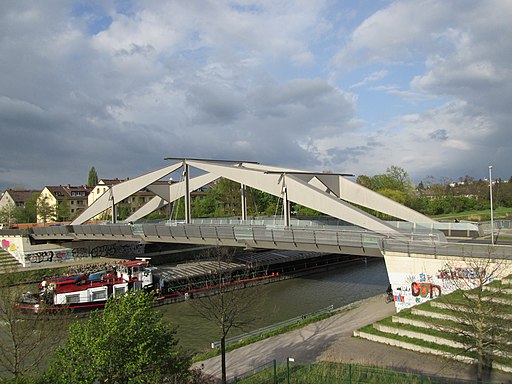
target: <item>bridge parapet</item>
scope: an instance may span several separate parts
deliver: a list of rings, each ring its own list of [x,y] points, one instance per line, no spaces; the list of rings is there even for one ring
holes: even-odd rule
[[[405,257],[433,258],[434,259],[441,258],[445,260],[450,257],[454,257],[462,259],[466,258],[493,259],[512,260],[512,247],[509,245],[497,245],[473,243],[462,243],[426,241],[424,240],[406,241],[402,241],[398,239],[384,239],[382,243],[382,250],[385,255],[391,253]]]
[[[319,252],[340,253],[367,256],[382,256],[383,241],[387,238],[383,235],[349,226],[328,227],[287,227],[271,225],[233,225],[229,224],[219,225],[178,224],[174,223],[161,222],[148,224],[104,224],[78,225],[54,227],[41,227],[34,230],[32,236],[38,240],[94,240],[180,243],[188,244],[228,246],[251,248],[274,249],[284,249]],[[397,243],[389,243],[390,246],[410,247],[410,241],[421,241],[421,244],[437,242],[444,237],[431,233],[406,233],[395,238]]]

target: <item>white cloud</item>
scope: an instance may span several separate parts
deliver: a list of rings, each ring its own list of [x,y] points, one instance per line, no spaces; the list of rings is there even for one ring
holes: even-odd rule
[[[95,165],[102,177],[129,177],[161,166],[164,156],[239,158],[278,165],[371,174],[384,172],[388,165],[401,165],[412,175],[423,173],[473,174],[484,161],[510,163],[510,101],[511,95],[512,12],[510,1],[447,1],[438,0],[381,2],[383,8],[363,19],[357,2],[304,1],[258,1],[152,2],[134,1],[128,11],[116,9],[118,2],[93,3],[104,8],[99,15],[75,11],[84,4],[66,0],[47,3],[24,1],[3,3],[0,18],[0,131],[7,145],[0,154],[0,187],[23,183],[28,186],[84,182],[90,165]],[[361,118],[361,106],[372,111]],[[108,23],[93,26],[108,16]]]

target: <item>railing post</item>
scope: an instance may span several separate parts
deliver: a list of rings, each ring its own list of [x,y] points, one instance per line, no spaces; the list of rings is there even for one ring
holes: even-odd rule
[[[277,384],[277,361],[275,358],[273,361],[274,380],[274,384]]]

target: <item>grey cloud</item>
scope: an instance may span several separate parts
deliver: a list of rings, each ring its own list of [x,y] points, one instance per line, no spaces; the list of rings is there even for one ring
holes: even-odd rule
[[[446,130],[444,129],[439,129],[432,132],[428,136],[432,139],[438,141],[446,141],[448,138],[448,134]]]

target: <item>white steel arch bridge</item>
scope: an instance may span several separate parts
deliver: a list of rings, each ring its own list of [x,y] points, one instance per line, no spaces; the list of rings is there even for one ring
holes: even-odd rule
[[[190,203],[190,193],[220,178],[226,178],[241,184],[241,220],[247,220],[247,205],[245,189],[248,186],[281,198],[283,202],[284,227],[289,227],[291,222],[290,202],[294,202],[369,231],[385,235],[396,235],[400,232],[395,227],[357,207],[364,207],[404,221],[431,227],[436,221],[356,183],[348,179],[345,174],[319,173],[264,165],[254,162],[167,158],[173,162],[167,166],[113,186],[102,195],[74,220],[70,225],[80,225],[107,210],[112,210],[112,223],[116,222],[115,208],[117,204],[144,188],[154,193],[155,197],[124,221],[134,222],[156,210],[183,197],[185,201],[185,224],[191,224]],[[167,185],[157,182],[182,168],[183,181]],[[199,176],[191,177],[191,167],[203,173]]]

